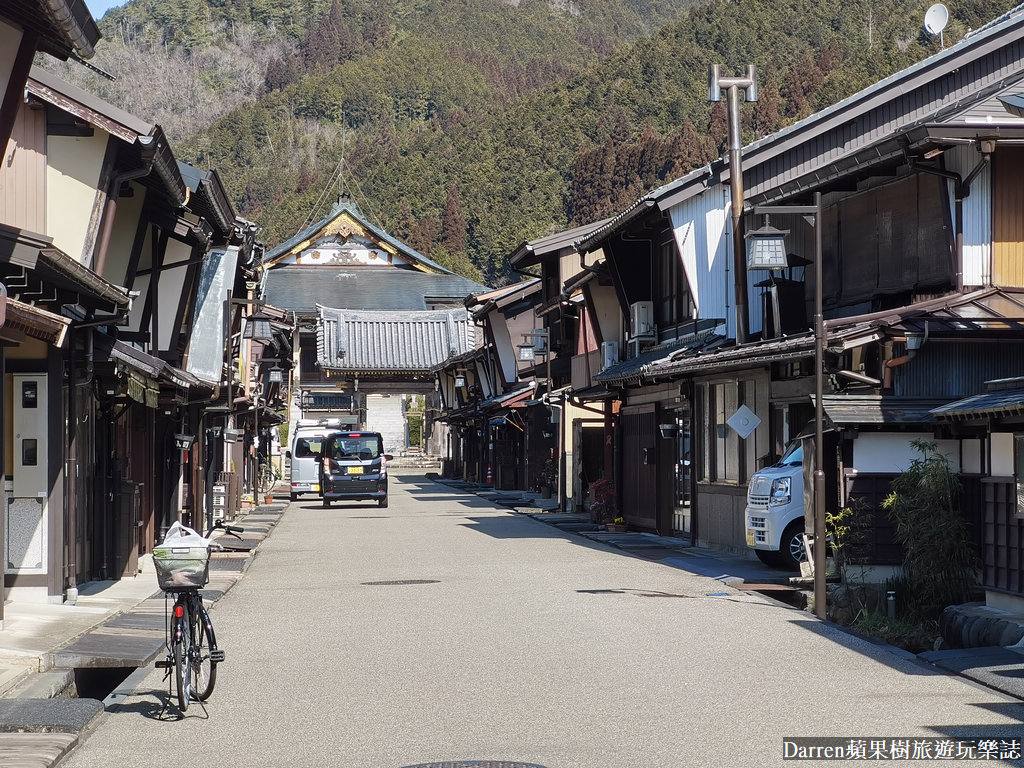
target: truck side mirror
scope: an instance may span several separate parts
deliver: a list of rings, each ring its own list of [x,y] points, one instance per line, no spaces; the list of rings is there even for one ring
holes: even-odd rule
[[[291,459],[291,452],[290,450],[286,450],[285,453],[285,458],[290,459]]]

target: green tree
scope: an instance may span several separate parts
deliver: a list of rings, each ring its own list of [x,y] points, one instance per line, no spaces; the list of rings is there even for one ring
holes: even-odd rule
[[[910,443],[923,457],[912,462],[910,467],[893,481],[891,491],[882,504],[896,526],[895,535],[903,550],[903,574],[910,596],[909,612],[922,619],[935,619],[946,606],[971,599],[975,583],[977,558],[968,536],[968,528],[957,507],[960,484],[946,457],[937,451],[935,442],[914,440]]]

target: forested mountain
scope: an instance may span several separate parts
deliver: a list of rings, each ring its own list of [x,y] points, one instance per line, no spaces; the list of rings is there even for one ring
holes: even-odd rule
[[[707,68],[712,62],[737,71],[748,62],[759,67],[760,100],[743,108],[745,141],[766,135],[937,51],[940,43],[921,29],[927,2],[904,0],[714,0],[701,5],[685,0],[135,0],[103,17],[95,65],[117,76],[113,82],[71,64],[60,72],[114,103],[165,128],[180,158],[220,172],[241,214],[261,224],[270,247],[323,216],[343,187],[381,227],[454,270],[495,285],[511,279],[505,257],[522,241],[615,213],[648,190],[720,155],[726,136],[724,107],[707,104]],[[970,0],[951,8],[946,44],[1014,6],[1003,0]]]

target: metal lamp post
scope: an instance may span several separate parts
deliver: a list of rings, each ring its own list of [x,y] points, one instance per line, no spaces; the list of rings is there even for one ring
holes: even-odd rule
[[[727,96],[727,111],[729,131],[729,166],[734,264],[734,287],[736,322],[736,344],[742,344],[748,340],[747,296],[746,274],[743,258],[743,235],[741,226],[743,209],[743,186],[741,152],[742,147],[739,108],[739,91],[743,88],[745,100],[749,102],[757,101],[756,66],[746,65],[744,77],[722,77],[720,65],[715,64],[709,67],[708,98],[712,102],[722,101],[721,91],[725,87]]]
[[[815,614],[823,620],[826,616],[826,576],[825,569],[826,551],[825,510],[823,426],[823,362],[826,326],[823,316],[823,294],[822,281],[823,263],[821,193],[816,191],[814,206],[783,205],[777,206],[754,206],[754,214],[801,214],[815,227],[815,307],[814,324],[815,346],[815,467],[813,475],[813,515],[814,533],[813,558]],[[787,232],[776,229],[766,233],[764,229],[749,234],[748,241],[748,259],[750,266],[757,268],[772,268],[777,263],[781,240]]]

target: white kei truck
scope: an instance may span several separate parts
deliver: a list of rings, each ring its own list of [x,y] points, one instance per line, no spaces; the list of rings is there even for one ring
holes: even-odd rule
[[[804,525],[804,490],[801,441],[795,440],[776,464],[758,471],[750,478],[745,509],[746,542],[763,563],[799,570],[799,563],[806,558],[803,541]]]

